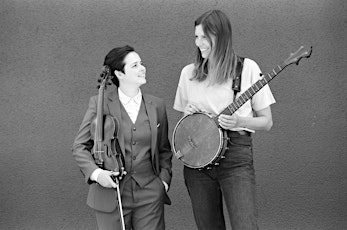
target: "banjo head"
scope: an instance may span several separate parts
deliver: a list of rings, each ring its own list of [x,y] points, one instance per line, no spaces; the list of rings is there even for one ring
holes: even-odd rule
[[[187,166],[191,168],[202,168],[212,163],[219,155],[223,147],[223,133],[214,120],[210,115],[202,113],[193,113],[195,114],[187,115],[180,119],[175,128],[173,134],[172,146],[176,157],[180,160]]]

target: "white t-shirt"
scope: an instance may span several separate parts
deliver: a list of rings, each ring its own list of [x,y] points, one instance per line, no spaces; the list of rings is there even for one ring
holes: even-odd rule
[[[173,108],[178,111],[183,112],[187,104],[193,104],[195,105],[204,112],[214,115],[221,113],[229,105],[233,102],[234,93],[232,89],[232,80],[229,81],[221,85],[217,84],[211,85],[209,86],[206,80],[201,82],[194,80],[189,80],[192,78],[194,69],[194,64],[189,64],[182,69],[180,78],[177,89]],[[264,109],[274,103],[276,103],[269,86],[267,84],[261,89],[249,100],[238,109],[235,113],[240,116],[245,117],[253,117],[253,111],[258,111]],[[260,75],[261,71],[257,63],[250,59],[245,58],[244,61],[241,79],[241,92],[236,95],[236,98],[245,91],[261,78]],[[253,132],[255,131],[239,127],[233,130],[247,130]]]

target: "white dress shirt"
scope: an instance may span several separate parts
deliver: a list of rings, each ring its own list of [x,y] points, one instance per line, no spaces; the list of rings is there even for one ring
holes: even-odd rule
[[[126,95],[118,88],[118,91],[119,99],[129,116],[133,123],[135,123],[140,109],[142,99],[142,95],[141,90],[133,97],[130,97]]]

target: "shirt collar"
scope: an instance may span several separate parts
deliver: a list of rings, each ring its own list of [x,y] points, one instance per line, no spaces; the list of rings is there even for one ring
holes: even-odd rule
[[[137,104],[141,104],[142,97],[142,93],[140,88],[138,92],[133,98],[132,96],[132,98],[123,93],[120,89],[119,87],[118,90],[119,99],[121,102],[121,103],[125,105],[132,101],[133,101]]]

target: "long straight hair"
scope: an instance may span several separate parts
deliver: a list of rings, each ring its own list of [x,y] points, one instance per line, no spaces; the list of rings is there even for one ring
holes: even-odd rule
[[[235,77],[235,70],[237,62],[237,58],[232,46],[232,29],[231,24],[227,16],[221,10],[210,10],[201,15],[194,23],[195,27],[201,25],[204,33],[211,45],[212,50],[208,58],[203,58],[198,47],[196,51],[195,70],[192,80],[203,81],[208,77],[211,85],[216,84],[221,84],[226,82],[230,79]],[[215,37],[215,44],[212,44],[211,34]]]

